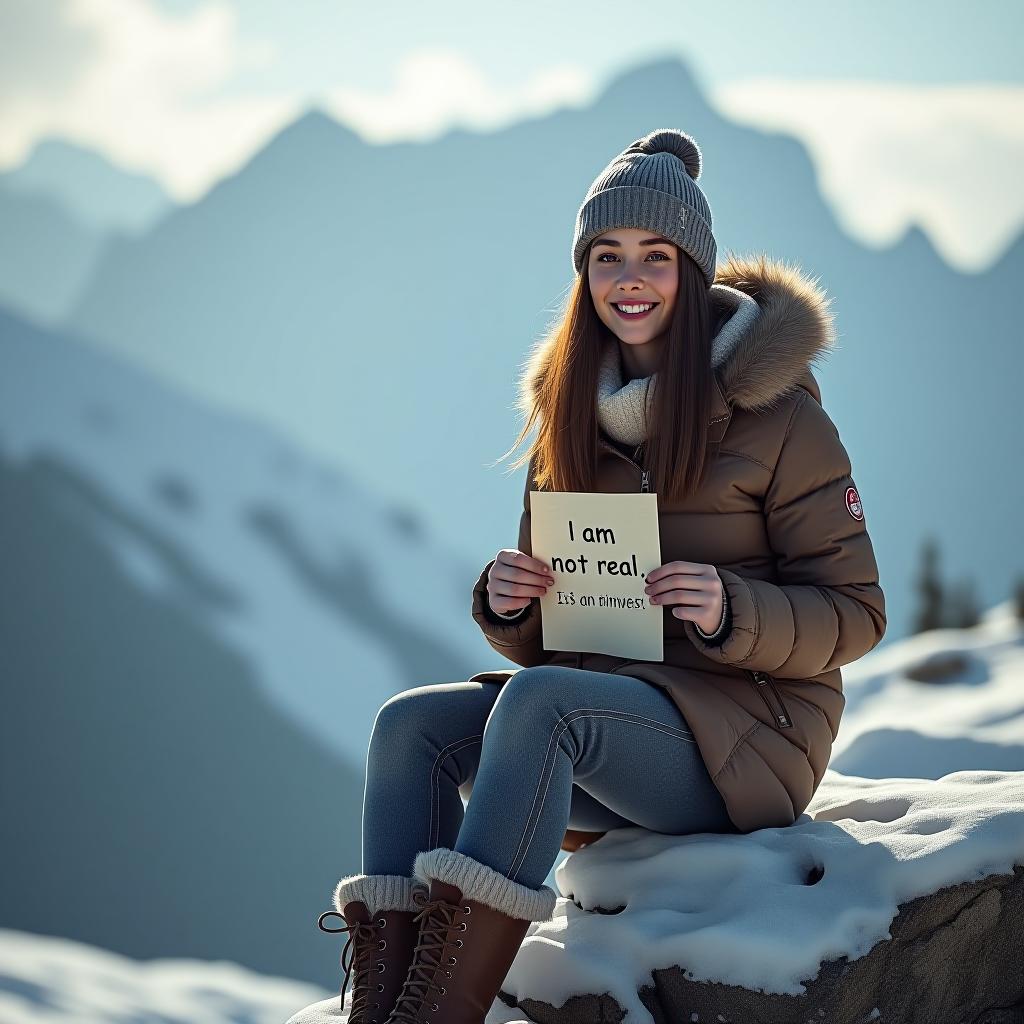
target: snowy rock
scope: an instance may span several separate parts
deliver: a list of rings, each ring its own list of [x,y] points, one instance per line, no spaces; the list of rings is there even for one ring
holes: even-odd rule
[[[1009,1024],[1020,1021],[1024,1005],[1024,772],[960,771],[936,780],[847,777],[829,770],[806,813],[791,826],[739,835],[668,836],[639,828],[618,829],[568,857],[555,871],[560,898],[551,920],[531,925],[486,1023],[588,1024],[593,1022],[747,1024],[784,1022],[854,1024],[875,1020],[913,1024]],[[336,997],[301,1011],[288,1024],[318,1024],[346,1018]]]
[[[829,770],[807,812],[792,826],[740,835],[665,836],[640,829],[618,829],[566,859],[555,874],[563,899],[553,920],[532,927],[503,987],[521,1015],[494,1020],[693,1022],[825,1021],[858,1024],[876,1010],[878,1019],[904,1024],[992,1020],[984,1012],[1024,1005],[1024,772],[961,771],[936,780],[847,778]]]
[[[657,1024],[673,1022],[742,1022],[748,1024],[822,1021],[831,1024],[854,1024],[876,1020],[912,1024],[941,1021],[1015,1024],[1024,1018],[1024,867],[1016,865],[1012,875],[992,875],[977,881],[958,884],[903,904],[890,928],[892,938],[878,942],[866,956],[850,961],[846,956],[824,963],[815,979],[806,984],[806,993],[799,996],[757,992],[738,986],[690,979],[681,967],[653,970],[653,983],[640,988],[639,997]],[[623,1008],[610,995],[571,996],[560,1008],[526,997],[519,1001],[520,1014],[503,1019],[536,1021],[542,1024],[587,1024],[625,1020]]]

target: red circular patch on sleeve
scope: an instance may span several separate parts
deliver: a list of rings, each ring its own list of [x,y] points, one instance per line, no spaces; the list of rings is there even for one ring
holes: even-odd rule
[[[846,506],[850,514],[858,521],[863,521],[864,517],[862,504],[857,489],[851,486],[847,488],[845,496]]]

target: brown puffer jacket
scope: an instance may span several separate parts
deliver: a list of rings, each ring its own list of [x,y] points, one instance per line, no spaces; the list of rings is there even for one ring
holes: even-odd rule
[[[658,503],[662,561],[689,560],[716,566],[731,606],[732,628],[718,645],[703,641],[692,622],[677,618],[664,606],[664,661],[639,661],[586,652],[553,652],[543,649],[539,599],[533,599],[522,620],[499,619],[487,602],[488,561],[474,587],[471,612],[494,650],[520,666],[557,665],[635,676],[666,689],[683,714],[736,827],[744,832],[793,824],[806,807],[824,775],[845,703],[840,669],[870,651],[884,636],[886,616],[878,569],[847,452],[822,402],[810,361],[834,345],[833,317],[823,293],[797,270],[765,256],[733,257],[717,270],[716,281],[754,297],[761,311],[716,374],[710,429],[713,463],[703,489],[681,504]],[[611,493],[641,491],[641,467],[602,436],[596,490]],[[517,547],[532,555],[528,473]],[[534,351],[526,376],[534,394],[551,354],[543,346]],[[730,317],[727,291],[714,300],[718,331]],[[516,668],[479,672],[472,680],[507,681]],[[569,829],[562,844],[568,850],[594,835]]]

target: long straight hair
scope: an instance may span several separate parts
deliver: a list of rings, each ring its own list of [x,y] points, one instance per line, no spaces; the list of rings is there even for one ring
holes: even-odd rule
[[[529,461],[533,488],[563,491],[593,491],[598,449],[597,387],[604,346],[620,342],[596,314],[587,271],[591,246],[587,247],[583,264],[560,315],[535,347],[520,381],[517,407],[527,420],[511,449],[497,461],[509,457],[538,421],[538,434],[526,453],[510,465],[515,469]],[[658,367],[643,465],[651,474],[651,488],[666,502],[679,502],[700,488],[707,470],[707,439],[713,383],[711,364],[711,312],[707,280],[689,255],[677,247],[678,293]],[[535,374],[537,351],[548,348],[544,373]]]

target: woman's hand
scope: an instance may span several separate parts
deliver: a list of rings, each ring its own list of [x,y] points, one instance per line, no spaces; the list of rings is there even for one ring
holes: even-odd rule
[[[647,573],[645,590],[651,603],[657,605],[675,605],[671,611],[675,617],[692,621],[707,634],[712,634],[719,628],[724,608],[724,585],[714,565],[685,561],[672,561]]]
[[[555,580],[546,564],[518,549],[503,549],[498,552],[488,575],[487,592],[490,608],[501,614],[508,614],[526,607],[532,598],[544,595]]]

